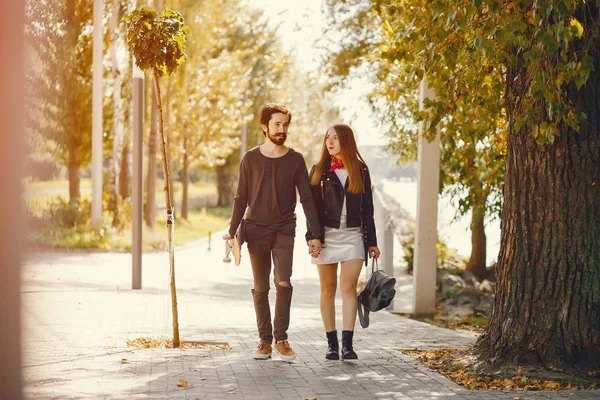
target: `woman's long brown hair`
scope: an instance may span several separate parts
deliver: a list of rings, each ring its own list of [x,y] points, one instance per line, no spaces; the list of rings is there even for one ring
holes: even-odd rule
[[[337,158],[342,160],[348,173],[348,192],[353,193],[364,193],[364,185],[362,173],[361,162],[366,166],[364,160],[358,150],[352,129],[348,125],[342,124],[336,124],[329,128],[324,136],[322,150],[320,159],[316,166],[311,182],[312,185],[318,185],[326,163],[330,156],[327,147],[326,141],[327,133],[330,129],[334,129],[338,136],[340,147],[340,153]]]

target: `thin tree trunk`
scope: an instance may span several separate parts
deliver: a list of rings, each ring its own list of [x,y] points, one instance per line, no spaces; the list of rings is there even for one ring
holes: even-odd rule
[[[528,130],[515,131],[510,96],[507,102],[507,110],[510,123],[507,151],[501,238],[495,306],[487,330],[479,339],[476,349],[483,361],[499,362],[508,360],[526,364],[540,363],[546,366],[587,370],[600,368],[600,118],[600,59],[596,58],[594,71],[585,85],[578,91],[570,87],[569,95],[587,117],[581,124],[580,133],[564,129],[554,143],[542,146],[537,145]],[[509,70],[508,82],[514,82],[510,75],[515,70]]]
[[[187,149],[187,145],[188,141],[187,137],[183,137],[183,157],[182,180],[182,193],[181,214],[184,219],[188,220],[188,211],[189,203],[188,205],[189,193],[188,195],[189,179],[188,171],[189,167],[189,159]]]
[[[148,170],[146,186],[146,199],[144,207],[144,218],[147,227],[153,230],[154,226],[156,211],[156,190],[157,168],[157,144],[158,126],[157,99],[156,89],[152,85],[150,129],[148,141]],[[162,0],[154,0],[153,5],[156,11],[159,11],[162,6]]]
[[[69,147],[68,177],[69,181],[69,203],[72,205],[80,201],[80,186],[79,167],[76,156],[77,150],[75,143],[71,143]]]
[[[164,176],[164,187],[167,215],[168,240],[168,244],[170,264],[170,281],[173,319],[173,345],[176,349],[180,345],[178,320],[177,299],[175,279],[174,250],[174,220],[173,209],[171,199],[171,187],[168,160],[166,148],[167,144],[164,133],[164,130],[161,97],[157,70],[153,70],[153,85],[155,89],[159,122],[159,129],[161,140],[162,161]]]
[[[129,181],[129,144],[126,140],[126,144],[122,147],[121,164],[119,178],[119,193],[122,199],[130,198]]]
[[[113,89],[113,119],[114,131],[113,144],[109,166],[109,202],[108,209],[113,212],[113,226],[120,226],[120,220],[118,202],[118,189],[119,185],[118,178],[118,172],[121,162],[120,158],[121,156],[124,131],[123,126],[123,114],[121,110],[121,88],[123,80],[123,75],[120,71],[118,63],[117,52],[118,39],[117,26],[118,13],[120,6],[120,0],[113,0],[113,7],[111,19],[111,29],[110,33],[111,39],[110,54],[113,67],[114,78]]]
[[[154,224],[156,209],[156,196],[157,160],[156,156],[157,151],[156,146],[158,126],[158,118],[155,87],[153,85],[152,91],[151,128],[148,143],[148,171],[146,188],[145,219],[146,226],[151,229],[154,229]]]
[[[217,186],[218,194],[218,198],[217,205],[222,206],[232,204],[234,195],[234,172],[231,167],[229,159],[224,165],[216,167]]]
[[[487,275],[486,264],[486,237],[484,223],[485,210],[481,204],[475,204],[472,209],[471,236],[471,240],[472,246],[470,258],[466,266],[466,270],[474,274],[477,278],[481,280],[485,279]],[[485,201],[484,199],[483,205],[485,205]]]

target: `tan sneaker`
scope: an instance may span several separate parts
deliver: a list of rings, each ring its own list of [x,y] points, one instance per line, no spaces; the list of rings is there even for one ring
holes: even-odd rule
[[[276,341],[275,345],[274,346],[276,352],[280,355],[281,359],[287,361],[291,361],[296,359],[296,356],[294,352],[289,344],[287,340],[283,340],[279,341]]]
[[[253,356],[254,359],[269,359],[271,356],[272,351],[272,347],[270,343],[264,342],[261,341],[258,347]]]

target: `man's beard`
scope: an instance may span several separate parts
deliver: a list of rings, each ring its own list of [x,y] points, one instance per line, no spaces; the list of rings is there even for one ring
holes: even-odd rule
[[[267,133],[267,135],[269,139],[273,144],[278,145],[283,145],[285,142],[287,138],[287,136],[285,133],[275,134],[277,135],[272,135],[269,133]]]

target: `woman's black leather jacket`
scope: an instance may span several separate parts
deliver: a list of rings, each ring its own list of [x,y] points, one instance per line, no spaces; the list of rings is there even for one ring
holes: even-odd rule
[[[325,243],[324,226],[339,228],[344,196],[346,199],[347,227],[362,227],[365,250],[365,260],[368,260],[366,254],[368,246],[377,246],[376,231],[374,221],[374,213],[373,198],[370,175],[366,166],[361,163],[364,186],[364,192],[354,194],[347,191],[348,181],[344,188],[335,172],[329,172],[330,162],[328,159],[318,185],[311,185],[319,215],[321,228],[320,237],[321,243]],[[307,223],[307,229],[306,238],[308,242],[313,236]],[[311,181],[315,171],[314,165],[309,177]]]

